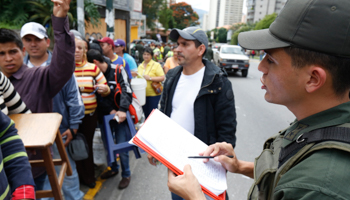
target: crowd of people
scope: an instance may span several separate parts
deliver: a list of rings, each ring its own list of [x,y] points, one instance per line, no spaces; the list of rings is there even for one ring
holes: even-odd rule
[[[182,30],[174,29],[170,32],[170,37],[177,41],[176,45],[153,43],[146,47],[140,40],[135,48],[142,56],[136,60],[126,52],[126,42],[121,39],[113,40],[107,37],[97,40],[87,40],[75,30],[69,30],[68,12],[70,0],[52,0],[54,4],[52,22],[55,42],[53,51],[49,50],[50,40],[44,27],[37,23],[31,22],[23,25],[19,35],[12,30],[1,28],[0,33],[0,143],[0,195],[2,199],[35,199],[35,190],[50,189],[47,173],[43,167],[31,167],[28,160],[43,158],[39,151],[26,151],[13,123],[7,115],[12,114],[45,113],[56,112],[64,116],[59,129],[66,147],[73,140],[78,131],[85,136],[89,148],[88,157],[76,162],[68,152],[73,174],[65,177],[62,188],[65,200],[82,199],[84,194],[80,189],[80,182],[93,189],[96,185],[96,180],[93,159],[92,142],[96,126],[105,131],[102,125],[103,116],[113,114],[118,120],[110,121],[116,143],[127,142],[126,131],[129,127],[126,120],[133,95],[131,84],[133,77],[146,79],[146,104],[142,107],[146,118],[153,109],[157,108],[189,132],[210,146],[199,155],[212,156],[229,172],[242,174],[254,179],[254,183],[248,195],[248,199],[349,199],[350,193],[346,186],[349,181],[349,121],[350,59],[347,22],[350,5],[347,0],[338,0],[330,3],[322,0],[310,2],[302,0],[289,0],[269,29],[241,33],[238,38],[239,44],[253,56],[259,51],[260,55],[265,54],[257,69],[263,73],[261,79],[266,101],[286,106],[297,119],[288,127],[266,141],[263,151],[254,163],[238,159],[235,153],[237,122],[233,89],[226,72],[204,58],[210,47],[205,31],[196,27],[189,27]],[[172,199],[206,199],[196,178],[191,171],[191,166],[187,165],[183,170],[185,174],[176,176],[170,169],[168,173],[168,184]],[[118,189],[128,188],[131,178],[128,152],[119,154],[122,173]],[[105,179],[119,174],[119,165],[114,161],[100,177]],[[53,158],[60,158],[55,143],[52,150]],[[156,159],[148,154],[149,164],[156,165]],[[119,96],[115,94],[119,85],[122,91]]]

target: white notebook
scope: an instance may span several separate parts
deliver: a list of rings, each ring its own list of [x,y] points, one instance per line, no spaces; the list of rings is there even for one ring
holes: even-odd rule
[[[189,159],[188,156],[198,156],[199,153],[204,151],[208,146],[190,133],[164,114],[158,110],[154,110],[136,135],[131,141],[135,144],[135,138],[143,143],[177,168],[182,171],[183,171],[185,165],[190,164],[193,172],[201,185],[216,195],[222,194],[227,188],[226,175],[226,171],[219,162],[215,162],[212,158],[207,163],[203,163],[203,159]],[[143,149],[148,152],[144,147]],[[163,163],[162,160],[158,160]]]

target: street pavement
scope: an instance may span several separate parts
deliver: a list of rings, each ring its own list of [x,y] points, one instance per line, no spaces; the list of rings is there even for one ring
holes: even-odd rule
[[[277,134],[279,130],[283,129],[289,125],[295,118],[285,107],[268,103],[264,99],[264,90],[261,90],[260,76],[263,74],[257,70],[259,61],[251,58],[248,78],[241,77],[240,72],[234,74],[230,74],[229,79],[232,83],[235,97],[237,117],[238,124],[236,133],[237,141],[235,150],[238,158],[244,160],[254,162],[255,157],[260,155],[264,141],[273,135]],[[136,159],[132,152],[130,152],[130,159],[131,179],[130,186],[123,190],[118,190],[118,185],[121,178],[120,174],[103,182],[102,188],[94,198],[96,200],[164,200],[171,199],[167,186],[167,168],[163,166],[155,167],[150,165],[144,153],[140,159]],[[228,173],[227,179],[228,187],[229,200],[238,200],[245,199],[253,180],[242,175]],[[85,193],[87,188],[82,185],[82,189]]]

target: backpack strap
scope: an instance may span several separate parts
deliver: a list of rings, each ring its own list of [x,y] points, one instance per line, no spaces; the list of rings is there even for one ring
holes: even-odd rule
[[[115,90],[114,99],[115,104],[119,110],[119,104],[117,103],[120,98],[120,95],[122,91],[120,84],[118,81],[118,77],[120,77],[121,73],[121,65],[119,64],[117,64],[115,68],[115,78],[116,86]]]
[[[281,149],[281,150],[279,158],[279,167],[281,166],[289,159],[293,156],[301,149],[308,144],[314,143],[318,143],[326,141],[336,141],[345,143],[350,144],[350,128],[346,127],[327,127],[325,128],[317,129],[310,132],[304,133],[300,135],[297,139],[285,147]]]

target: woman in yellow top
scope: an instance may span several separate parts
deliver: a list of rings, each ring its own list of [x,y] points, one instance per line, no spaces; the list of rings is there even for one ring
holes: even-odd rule
[[[176,47],[172,47],[173,55],[173,56],[166,59],[166,63],[164,65],[164,71],[166,75],[169,70],[174,68],[179,65],[178,60],[178,56],[177,58],[178,52],[176,48]]]
[[[161,94],[157,94],[152,87],[151,84],[154,80],[156,82],[160,82],[164,81],[164,72],[160,64],[159,63],[152,60],[153,56],[153,51],[150,47],[146,47],[144,51],[143,56],[144,61],[139,65],[138,70],[138,77],[142,78],[142,77],[146,79],[147,83],[146,92],[146,103],[143,107],[143,110],[146,118],[147,118],[151,111],[156,108],[158,107],[159,99],[160,101]]]
[[[103,74],[97,66],[91,63],[87,62],[86,55],[87,49],[85,49],[85,45],[83,40],[75,38],[76,45],[75,58],[76,66],[74,74],[78,83],[81,95],[85,108],[85,115],[80,125],[79,130],[86,138],[89,147],[88,158],[80,161],[76,161],[77,170],[81,180],[83,184],[87,185],[91,188],[94,188],[96,184],[95,181],[95,173],[93,159],[93,150],[92,152],[93,137],[97,123],[97,115],[95,111],[97,106],[96,93],[95,95],[95,91],[103,97],[109,95],[110,91],[106,79]]]

